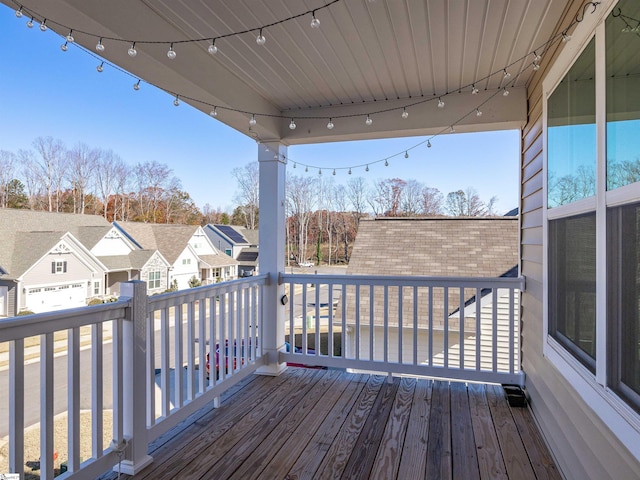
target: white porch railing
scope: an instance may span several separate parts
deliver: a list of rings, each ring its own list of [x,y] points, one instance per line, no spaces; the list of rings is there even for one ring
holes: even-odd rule
[[[288,342],[287,352],[281,352],[280,361],[298,364],[346,368],[389,373],[410,374],[474,381],[523,384],[524,378],[520,368],[520,323],[519,304],[520,292],[524,287],[524,278],[393,277],[349,275],[312,275],[282,274],[279,280],[287,285],[290,299],[285,331]]]
[[[39,478],[54,479],[54,445],[59,448],[58,440],[54,441],[54,422],[56,414],[67,413],[67,472],[58,478],[94,478],[119,464],[123,473],[136,473],[153,459],[146,454],[149,443],[261,366],[262,293],[267,277],[263,275],[174,293],[148,297],[144,282],[123,283],[121,299],[116,303],[0,320],[0,344],[9,345],[7,405],[0,405],[0,412],[8,416],[9,457],[7,471],[23,473],[25,465],[24,447],[26,410],[39,412],[40,445]],[[80,440],[91,437],[91,458],[81,461]],[[91,431],[81,431],[81,410],[89,410],[91,415]],[[34,362],[39,363],[39,385],[26,375],[26,370],[34,367]],[[111,429],[112,444],[104,445],[105,430]],[[113,410],[112,422],[105,421],[104,410]],[[91,391],[90,401],[81,398],[81,392]],[[210,365],[207,376],[207,357]]]

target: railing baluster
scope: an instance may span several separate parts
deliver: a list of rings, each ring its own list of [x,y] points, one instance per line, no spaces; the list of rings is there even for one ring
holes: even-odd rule
[[[80,463],[80,329],[76,327],[68,330],[68,349],[67,353],[68,367],[68,402],[67,406],[68,410],[68,470],[72,472],[78,472]]]
[[[213,386],[216,380],[214,371],[215,353],[215,347],[217,340],[217,321],[216,317],[217,313],[217,301],[215,296],[209,298],[209,339],[208,343],[209,363],[209,386]],[[206,365],[205,367],[204,366],[206,372]]]
[[[288,340],[290,352],[293,353],[295,349],[295,302],[296,298],[295,291],[295,285],[292,281],[289,284],[289,333]]]
[[[433,302],[433,287],[429,286],[428,289],[428,353],[428,365],[431,366],[433,365]]]
[[[203,394],[206,390],[206,371],[205,367],[206,359],[206,328],[207,324],[206,315],[206,300],[204,299],[198,302],[199,314],[199,321],[198,325],[199,331],[198,335],[199,339],[198,352],[199,357],[198,362],[198,376],[199,382],[198,389],[200,394]]]
[[[123,393],[124,387],[123,372],[124,374],[123,347],[123,319],[112,321],[112,351],[113,383],[112,387],[113,403],[113,442],[120,447],[124,442],[124,397]]]
[[[192,402],[195,397],[196,389],[195,366],[195,315],[194,302],[192,301],[187,303],[187,400]]]
[[[388,287],[386,284],[383,288],[383,353],[383,361],[387,364],[389,360],[388,357],[389,337],[388,339],[389,321],[389,302]],[[373,325],[373,312],[370,312],[371,318],[370,320]]]
[[[183,363],[184,365],[183,350],[183,346],[184,342],[183,333],[182,306],[174,308],[174,408],[181,408],[184,404],[184,395],[183,390],[184,378]]]
[[[242,303],[242,296],[240,291],[236,291],[236,305],[235,309],[236,325],[236,332],[234,340],[234,352],[235,356],[234,367],[234,372],[238,370],[242,367],[242,348],[243,350],[242,341],[242,333],[241,329],[242,311],[243,306]]]
[[[481,307],[482,301],[480,288],[476,288],[475,298],[476,314],[476,369],[477,371],[481,370]]]
[[[356,284],[355,289],[355,328],[354,337],[355,353],[354,358],[359,361],[360,358],[359,348],[360,346],[360,292],[360,286]],[[373,292],[371,292],[371,297],[373,297]]]
[[[256,335],[256,325],[258,321],[258,306],[257,299],[258,295],[257,287],[253,287],[251,290],[252,302],[251,325],[250,336],[251,334],[251,340],[250,344],[251,348],[251,360],[254,361],[256,360],[256,353],[257,345],[258,341]],[[293,297],[291,297],[290,307],[293,311]]]
[[[418,324],[418,286],[414,286],[413,289],[413,365],[418,365],[418,337],[419,333]]]
[[[404,364],[403,357],[403,286],[399,284],[398,289],[398,364]]]
[[[493,337],[493,347],[492,351],[493,357],[493,367],[492,371],[497,373],[497,363],[498,341],[498,314],[497,301],[498,297],[497,292],[497,288],[492,288],[492,315]]]
[[[464,358],[465,336],[464,320],[465,318],[465,306],[464,287],[460,287],[459,292],[459,312],[460,316],[459,333],[459,346],[460,350],[459,359],[459,368],[464,370],[465,366]]]
[[[147,427],[151,426],[155,424],[156,414],[156,379],[155,370],[156,366],[155,357],[155,310],[150,310],[148,314],[148,326],[146,334],[147,340],[147,377],[146,381],[147,385]]]
[[[40,407],[41,411],[40,418],[40,454],[41,458],[40,465],[40,477],[46,479],[54,479],[53,461],[54,449],[53,445],[54,433],[53,420],[54,404],[54,397],[53,393],[54,387],[54,363],[53,333],[49,333],[40,335],[41,352],[40,357]]]
[[[375,340],[375,328],[376,328],[374,319],[375,311],[375,289],[372,284],[369,288],[369,310],[370,314],[369,325],[369,360],[374,362],[375,358],[374,350]],[[360,329],[358,329],[358,335],[360,335]]]
[[[333,325],[333,293],[334,283],[327,283],[328,293],[328,347],[327,353],[329,357],[334,357],[334,353]]]
[[[24,404],[25,400],[24,379],[24,339],[20,338],[10,342],[9,349],[9,446],[9,472],[22,472],[24,467]]]
[[[307,283],[304,283],[302,290],[302,311],[301,318],[302,328],[301,349],[303,354],[306,355],[308,354],[307,336]],[[294,352],[295,350],[295,335],[294,340],[291,344],[291,351]]]
[[[320,337],[321,333],[320,310],[320,284],[316,282],[315,289],[315,333],[314,338],[315,350],[315,354],[319,356],[320,350]]]
[[[226,359],[225,365],[220,367],[226,370],[229,376],[233,375],[234,369],[235,350],[234,348],[237,331],[235,331],[234,324],[234,318],[236,311],[236,300],[235,296],[236,292],[230,292],[228,298],[228,315],[227,319],[228,321],[228,337],[225,341]]]
[[[341,354],[342,358],[347,358],[347,338],[346,315],[346,306],[347,286],[344,282],[341,286]]]
[[[103,324],[93,324],[91,327],[91,352],[92,386],[91,399],[92,409],[92,456],[99,459],[102,456],[104,447],[103,442],[103,433],[104,429],[103,416]]]
[[[219,319],[220,327],[220,336],[217,345],[217,353],[214,358],[210,358],[210,367],[212,373],[215,367],[215,374],[220,380],[224,380],[226,376],[227,353],[226,348],[226,340],[227,336],[226,332],[227,312],[227,302],[228,294],[225,293],[220,296],[220,301],[219,305],[220,309],[220,315]]]
[[[169,416],[170,410],[170,352],[169,321],[168,308],[163,308],[161,311],[161,391],[162,398],[161,413],[165,418]],[[177,346],[181,351],[182,345]],[[178,306],[174,309],[177,310]]]
[[[251,308],[250,297],[250,293],[249,289],[244,289],[244,303],[243,307],[244,327],[244,333],[243,338],[244,342],[242,350],[243,365],[249,363],[251,359],[250,348],[251,350],[250,335],[250,318]]]
[[[516,327],[515,320],[515,292],[513,288],[508,289],[509,295],[509,321],[508,325],[509,331],[509,372],[514,374],[515,366],[515,331]]]
[[[449,306],[448,308],[449,300],[449,287],[444,286],[444,291],[444,367],[448,369],[449,351]]]

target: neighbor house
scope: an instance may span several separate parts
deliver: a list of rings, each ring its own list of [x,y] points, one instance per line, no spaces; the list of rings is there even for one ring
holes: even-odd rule
[[[214,245],[220,250],[231,256],[238,261],[238,277],[244,277],[256,274],[258,269],[258,231],[245,228],[240,226],[216,224],[208,224],[203,228],[206,234]]]
[[[140,248],[158,250],[170,265],[168,285],[176,285],[178,289],[190,288],[190,284],[201,283],[207,284],[237,278],[237,266],[238,262],[215,247],[211,242],[200,225],[153,224],[134,222],[114,222],[113,226],[127,238]]]

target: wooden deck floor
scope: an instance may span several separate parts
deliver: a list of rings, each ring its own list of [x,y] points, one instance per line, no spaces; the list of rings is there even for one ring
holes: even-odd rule
[[[397,378],[390,384],[384,376],[352,374],[341,371],[291,368],[279,377],[254,376],[228,394],[219,409],[200,411],[192,424],[178,427],[153,443],[151,451],[155,461],[133,479],[286,479],[291,480],[341,478],[358,479],[522,479],[561,478],[541,438],[528,409],[509,407],[499,386]]]

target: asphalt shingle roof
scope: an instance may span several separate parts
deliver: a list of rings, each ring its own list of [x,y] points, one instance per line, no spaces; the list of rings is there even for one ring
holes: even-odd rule
[[[159,250],[161,253],[170,264],[174,263],[187,246],[189,241],[199,226],[193,225],[161,224],[154,224],[131,222],[114,222],[114,224],[120,227],[126,234],[130,238],[142,248],[149,250]]]

